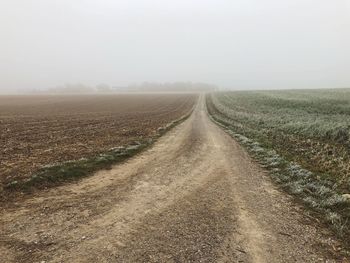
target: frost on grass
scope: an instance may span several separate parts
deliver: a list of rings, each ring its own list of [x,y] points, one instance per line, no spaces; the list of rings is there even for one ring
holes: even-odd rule
[[[319,212],[324,215],[324,219],[332,226],[339,235],[343,235],[349,231],[347,223],[350,216],[350,204],[348,199],[334,190],[335,188],[330,181],[320,179],[310,171],[293,162],[289,162],[281,156],[274,150],[267,149],[257,142],[241,134],[237,133],[232,129],[226,127],[221,123],[220,123],[231,136],[248,149],[249,152],[265,167],[269,169],[271,177],[286,190],[290,193],[299,197],[300,200],[306,205],[314,210]],[[217,123],[219,122],[212,117],[213,120]]]

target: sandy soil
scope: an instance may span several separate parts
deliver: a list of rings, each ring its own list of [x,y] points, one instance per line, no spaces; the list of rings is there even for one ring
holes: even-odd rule
[[[73,184],[67,185],[37,193],[31,198],[17,203],[1,212],[1,228],[0,253],[2,262],[341,262],[334,251],[339,245],[327,230],[323,228],[287,195],[273,185],[263,169],[259,167],[235,141],[208,119],[202,96],[191,117],[165,135],[150,149],[124,163]]]

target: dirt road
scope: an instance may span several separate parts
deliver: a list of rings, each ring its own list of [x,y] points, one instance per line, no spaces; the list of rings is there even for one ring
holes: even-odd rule
[[[1,235],[0,246],[1,262],[326,262],[336,262],[336,258],[331,252],[337,244],[328,232],[319,226],[313,218],[304,215],[303,209],[293,203],[291,198],[277,189],[262,169],[250,159],[244,150],[224,132],[210,121],[206,113],[203,96],[197,106],[191,117],[161,138],[153,147],[124,163],[73,184],[63,186],[38,193],[32,198],[16,203],[13,207],[4,209],[1,213]]]

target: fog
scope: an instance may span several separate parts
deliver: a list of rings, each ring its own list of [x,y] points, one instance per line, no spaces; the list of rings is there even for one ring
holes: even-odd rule
[[[0,92],[4,93],[49,88],[66,83],[82,83],[88,85],[96,85],[103,83],[113,86],[124,86],[135,83],[189,81],[215,84],[222,88],[229,89],[302,88],[350,87],[350,0],[235,0],[180,0],[176,1],[164,0],[51,0],[1,0],[0,5]]]

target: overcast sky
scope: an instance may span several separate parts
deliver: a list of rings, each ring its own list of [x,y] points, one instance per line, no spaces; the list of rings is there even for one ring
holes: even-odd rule
[[[92,85],[103,83],[118,85],[147,81],[196,81],[212,83],[225,88],[289,88],[350,87],[350,0],[344,0],[153,0],[0,0],[0,91],[13,91],[19,89],[46,88],[66,83],[81,83]]]

